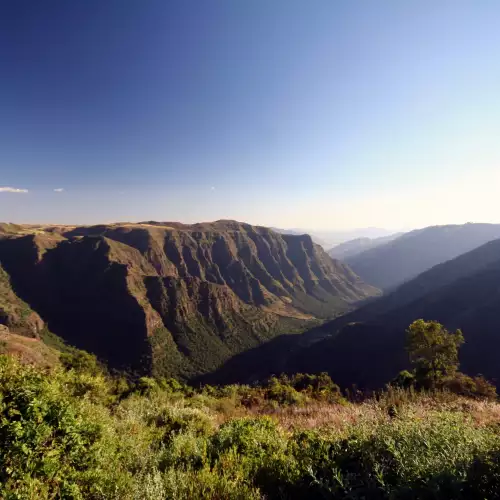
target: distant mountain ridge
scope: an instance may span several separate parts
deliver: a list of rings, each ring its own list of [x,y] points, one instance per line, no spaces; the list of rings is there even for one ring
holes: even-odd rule
[[[75,346],[95,353],[113,367],[145,373],[188,378],[214,369],[236,353],[257,346],[281,333],[302,330],[324,318],[333,317],[352,308],[355,303],[378,293],[377,289],[364,283],[343,263],[333,260],[307,235],[281,235],[267,228],[231,221],[187,225],[175,222],[140,222],[83,227],[47,226],[10,226],[0,237],[0,261],[16,295],[38,313],[52,331]]]
[[[459,225],[434,226],[406,233],[389,242],[367,250],[351,257],[345,258],[345,262],[366,282],[385,290],[389,290],[413,278],[434,266],[470,251],[492,240],[500,238],[500,224],[469,224]]]
[[[461,369],[472,375],[480,373],[500,384],[500,367],[497,354],[500,348],[500,239],[489,242],[456,258],[436,266],[401,286],[391,293],[346,316],[333,321],[322,328],[330,336],[304,350],[290,362],[289,369],[298,370],[326,370],[342,385],[356,384],[360,387],[377,388],[390,381],[400,370],[408,367],[408,359],[404,348],[405,330],[412,321],[420,318],[437,320],[451,329],[462,328],[466,342],[461,351]]]
[[[317,236],[323,239],[329,244],[329,248],[348,241],[359,238],[369,238],[373,239],[391,235],[398,231],[395,231],[377,227],[367,227],[363,228],[359,228],[340,230],[323,230],[311,231]]]
[[[386,236],[375,238],[362,237],[347,241],[336,246],[329,250],[328,253],[332,258],[336,258],[342,260],[353,257],[365,251],[382,245],[390,242],[401,236],[405,233],[397,233]]]

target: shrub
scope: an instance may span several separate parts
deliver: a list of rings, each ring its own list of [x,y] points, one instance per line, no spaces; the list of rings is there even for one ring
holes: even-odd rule
[[[0,497],[5,498],[98,498],[98,493],[103,497],[114,498],[114,492],[126,491],[130,477],[116,465],[115,449],[106,437],[109,418],[106,412],[97,411],[85,401],[70,394],[67,389],[68,375],[58,372],[52,373],[50,377],[32,367],[23,365],[10,358],[0,356]]]
[[[231,421],[222,425],[219,430],[213,437],[211,443],[212,456],[220,456],[225,452],[233,449],[238,453],[247,457],[258,458],[262,458],[267,455],[282,451],[286,448],[286,441],[283,433],[280,429],[276,422],[268,417],[263,417],[255,419],[245,418]]]
[[[174,435],[182,433],[188,433],[195,436],[206,436],[212,433],[214,429],[214,422],[212,417],[205,411],[195,408],[188,408],[172,406],[165,406],[154,418],[153,423],[162,430],[164,441],[169,441]]]
[[[100,364],[95,356],[84,351],[74,349],[70,352],[62,352],[60,355],[60,360],[63,366],[67,369],[72,369],[81,372],[85,372],[92,375],[102,374],[105,371],[104,366]]]
[[[172,393],[186,395],[184,396],[189,396],[194,393],[193,389],[187,385],[182,383],[174,378],[170,378],[166,379],[160,379],[158,382],[158,386],[162,389]]]
[[[477,456],[468,468],[463,493],[463,498],[479,499],[480,498],[487,499],[500,498],[500,451],[496,450]]]
[[[165,495],[157,498],[170,498],[178,500],[219,500],[223,499],[232,500],[260,500],[262,497],[257,489],[239,477],[232,477],[219,469],[215,470],[205,467],[200,470],[193,471],[193,470],[184,471],[171,468],[166,471],[163,477],[165,488]]]
[[[137,382],[136,386],[136,390],[139,394],[144,395],[150,394],[154,391],[158,389],[158,385],[157,381],[153,378],[149,377],[141,377]]]
[[[276,402],[281,405],[300,405],[306,402],[306,396],[297,391],[295,388],[287,384],[283,384],[279,379],[273,377],[270,380],[265,395],[266,399]]]
[[[407,370],[403,370],[392,380],[391,385],[398,387],[405,388],[409,388],[415,386],[415,374]]]
[[[457,373],[452,377],[448,378],[443,381],[442,388],[446,389],[454,393],[469,397],[489,399],[496,399],[497,395],[495,386],[489,382],[482,376],[471,377],[461,373]]]

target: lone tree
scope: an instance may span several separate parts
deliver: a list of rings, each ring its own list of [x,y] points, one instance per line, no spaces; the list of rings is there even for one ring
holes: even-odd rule
[[[457,371],[459,363],[458,358],[459,347],[464,343],[464,338],[461,330],[450,332],[442,325],[436,321],[426,321],[419,319],[412,323],[407,330],[407,349],[409,353],[410,359],[415,368],[415,373],[417,384],[427,387],[435,387],[437,383],[443,379],[452,375]]]

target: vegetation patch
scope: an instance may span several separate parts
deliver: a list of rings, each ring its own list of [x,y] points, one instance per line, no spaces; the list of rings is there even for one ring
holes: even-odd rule
[[[500,407],[493,392],[475,392],[469,397],[452,392],[457,386],[442,382],[461,377],[454,364],[457,349],[447,348],[447,363],[437,366],[435,354],[421,357],[421,342],[433,339],[436,345],[449,346],[449,342],[460,338],[435,324],[422,322],[409,328],[409,337],[418,330],[419,343],[409,342],[416,350],[410,353],[418,366],[431,369],[405,374],[412,382],[406,386],[388,386],[384,391],[365,397],[356,392],[344,395],[327,374],[279,376],[255,385],[205,386],[194,388],[175,379],[141,377],[133,382],[108,374],[92,355],[77,350],[60,354],[60,361],[50,366],[21,363],[17,357],[0,355],[0,497],[7,499],[183,499],[311,499],[497,498],[500,494]]]

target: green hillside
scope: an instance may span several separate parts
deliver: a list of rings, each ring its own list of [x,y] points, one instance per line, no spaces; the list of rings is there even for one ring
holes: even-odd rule
[[[378,290],[362,282],[346,265],[332,259],[306,235],[281,235],[269,229],[231,221],[189,225],[175,223],[118,224],[86,227],[44,226],[20,226],[0,236],[0,260],[18,297],[41,316],[50,330],[69,344],[95,354],[112,368],[140,374],[174,375],[189,378],[215,370],[234,355],[257,346],[283,333],[299,332],[353,308],[358,301],[378,294]]]

